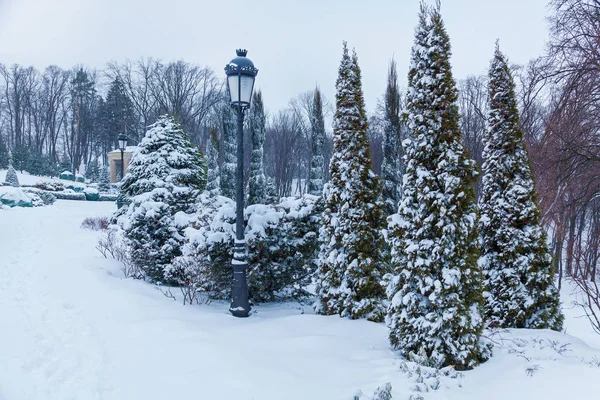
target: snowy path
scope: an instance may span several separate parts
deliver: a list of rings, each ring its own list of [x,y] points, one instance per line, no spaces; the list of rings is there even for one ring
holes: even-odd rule
[[[53,206],[31,209],[0,210],[0,400],[141,400],[193,398],[203,400],[349,400],[360,389],[369,396],[377,386],[391,381],[395,400],[409,399],[417,380],[399,372],[400,362],[389,348],[386,327],[382,324],[303,314],[298,307],[290,305],[261,306],[249,319],[236,319],[229,315],[226,304],[218,303],[200,306],[185,306],[167,299],[146,283],[122,279],[116,262],[104,259],[95,249],[98,233],[80,229],[84,217],[110,213],[114,205],[105,203],[59,201]],[[600,365],[594,367],[593,360],[600,360],[599,341],[583,319],[574,319],[575,313],[572,309],[568,313],[567,332],[585,339],[589,347],[575,337],[547,331],[517,331],[503,334],[504,347],[496,349],[495,358],[464,376],[461,388],[455,380],[443,379],[438,391],[423,394],[425,399],[534,399],[591,398],[600,391]],[[568,352],[559,353],[554,349],[570,342]],[[527,369],[535,369],[530,377]]]

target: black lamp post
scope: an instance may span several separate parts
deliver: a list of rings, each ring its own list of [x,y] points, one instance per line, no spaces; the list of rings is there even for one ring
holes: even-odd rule
[[[128,137],[125,134],[121,133],[118,137],[118,142],[119,148],[121,152],[121,180],[123,179],[124,175],[124,152],[126,149]]]
[[[244,111],[250,107],[255,78],[258,72],[251,60],[246,57],[248,51],[244,49],[238,49],[236,58],[226,65],[225,69],[230,97],[231,106],[236,109],[238,126],[237,145],[236,203],[236,238],[232,263],[233,269],[232,302],[229,310],[235,317],[248,317],[250,310],[248,298],[247,273],[247,250],[244,232],[244,219],[243,215],[244,205],[244,166],[243,133]]]

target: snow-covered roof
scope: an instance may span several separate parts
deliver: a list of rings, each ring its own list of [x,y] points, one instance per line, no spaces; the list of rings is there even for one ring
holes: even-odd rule
[[[127,146],[125,150],[123,151],[126,153],[131,153],[135,151],[138,147],[139,146]],[[116,149],[112,151],[107,154],[115,154],[119,153],[120,155],[120,149]]]

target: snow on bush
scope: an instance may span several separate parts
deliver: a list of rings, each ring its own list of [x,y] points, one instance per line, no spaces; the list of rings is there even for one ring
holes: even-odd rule
[[[246,225],[245,235],[249,250],[249,261],[248,276],[250,297],[256,301],[272,301],[277,299],[302,297],[307,295],[306,288],[316,267],[315,262],[317,243],[319,197],[308,195],[298,198],[283,198],[279,204],[269,205],[256,204],[246,208],[244,214]],[[220,196],[213,197],[205,193],[201,196],[198,211],[191,219],[191,226],[185,230],[187,241],[182,250],[183,254],[168,269],[168,274],[183,286],[193,286],[192,292],[204,292],[211,298],[225,299],[230,296],[232,273],[231,263],[235,233],[235,204],[231,199]],[[184,224],[189,216],[180,213],[179,220]]]
[[[55,192],[53,193],[56,198],[56,199],[65,200],[86,200],[86,195],[82,192],[75,192],[74,190],[70,189],[66,189],[63,191],[59,192]]]
[[[11,207],[19,206],[20,207],[32,207],[32,198],[23,190],[21,188],[9,186],[0,187],[0,202]]]
[[[35,187],[42,190],[51,191],[63,191],[65,188],[65,184],[57,180],[51,179],[45,179],[37,182],[36,181]]]
[[[165,282],[164,268],[182,253],[180,249],[184,242],[183,229],[186,225],[180,225],[176,219],[176,215],[181,212],[194,212],[196,200],[206,184],[206,170],[204,158],[196,146],[192,144],[177,122],[169,116],[162,116],[151,126],[134,154],[128,171],[121,183],[121,198],[124,205],[117,213],[117,220],[123,229],[130,247],[132,260],[145,274],[148,279],[155,282]]]
[[[24,190],[29,196],[32,200],[32,203],[34,207],[49,205],[53,204],[55,202],[56,198],[52,193],[37,189],[38,188],[28,188]]]
[[[17,174],[13,166],[9,165],[5,178],[5,184],[15,187],[20,187],[19,182]]]

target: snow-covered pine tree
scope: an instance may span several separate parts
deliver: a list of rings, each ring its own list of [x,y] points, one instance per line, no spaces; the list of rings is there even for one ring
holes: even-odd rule
[[[111,187],[110,182],[110,175],[108,167],[102,167],[99,171],[99,180],[98,189],[102,192],[106,192],[110,191]]]
[[[221,194],[220,181],[220,171],[218,162],[219,150],[219,143],[217,133],[217,129],[212,129],[209,134],[206,153],[207,163],[207,182],[206,189],[211,196],[216,196]]]
[[[236,188],[237,145],[237,132],[234,112],[227,102],[221,106],[221,141],[220,145],[222,153],[222,162],[220,170],[220,182],[221,192],[223,196],[233,199],[235,198]]]
[[[507,60],[497,45],[489,73],[489,105],[488,128],[484,137],[482,192],[480,203],[481,214],[480,225],[482,237],[482,254],[481,262],[486,290],[486,317],[491,326],[506,328],[545,328],[561,330],[563,318],[560,308],[559,295],[553,284],[553,270],[546,242],[546,234],[540,223],[540,212],[536,202],[536,193],[529,159],[520,126],[514,83]]]
[[[385,292],[381,282],[388,265],[383,249],[385,244],[381,229],[385,221],[383,206],[380,200],[381,188],[379,178],[371,171],[370,145],[366,134],[367,122],[361,83],[361,74],[355,52],[351,58],[344,42],[342,59],[336,84],[336,109],[334,123],[334,153],[330,164],[331,180],[324,188],[325,208],[320,236],[319,270],[317,276],[317,294],[319,298],[315,306],[316,313],[328,315],[336,314],[354,319],[365,318],[374,321],[382,321],[385,313],[384,300]]]
[[[412,52],[408,81],[407,108],[410,139],[404,141],[406,170],[403,179],[403,191],[398,213],[390,218],[389,228],[394,276],[388,287],[388,295],[391,301],[387,318],[392,346],[406,357],[419,363],[437,367],[453,365],[458,369],[469,369],[488,358],[492,349],[479,338],[483,329],[482,277],[478,265],[478,253],[477,209],[473,184],[476,176],[475,165],[461,144],[461,134],[458,123],[457,90],[451,71],[450,59],[450,43],[438,8],[431,10],[422,4]]]
[[[248,205],[259,204],[267,204],[267,187],[266,178],[264,173],[263,154],[263,149],[265,140],[266,126],[266,120],[261,91],[256,91],[253,96],[253,103],[249,113],[248,129],[251,136],[252,144],[252,148],[249,179],[249,190]]]
[[[92,157],[92,158],[85,167],[85,177],[88,182],[92,182],[97,183],[99,182],[101,173],[100,168],[98,161],[96,157]]]
[[[175,214],[179,212],[193,213],[197,198],[206,185],[206,168],[204,158],[197,148],[191,143],[177,122],[171,116],[162,116],[150,127],[133,157],[127,173],[122,182],[121,191],[125,199],[125,205],[118,213],[122,215],[119,219],[130,247],[132,260],[145,274],[151,280],[157,282],[165,281],[163,271],[175,257],[181,255],[181,247],[184,241],[183,227],[178,225]]]
[[[325,179],[325,161],[324,156],[326,136],[325,129],[321,94],[319,88],[316,88],[313,97],[313,106],[311,110],[310,120],[311,128],[311,139],[312,151],[309,175],[309,180],[308,193],[317,196],[322,196]]]
[[[401,177],[400,172],[401,143],[400,104],[400,94],[398,84],[396,64],[394,60],[392,60],[389,67],[386,92],[384,102],[384,139],[382,145],[383,149],[383,160],[381,168],[381,176],[383,183],[382,195],[385,203],[385,210],[388,215],[396,213],[398,209],[398,205],[400,198],[400,181]]]
[[[20,186],[17,174],[13,166],[13,162],[12,153],[9,149],[8,154],[8,168],[5,177],[5,184],[11,186],[15,187],[19,187]]]

